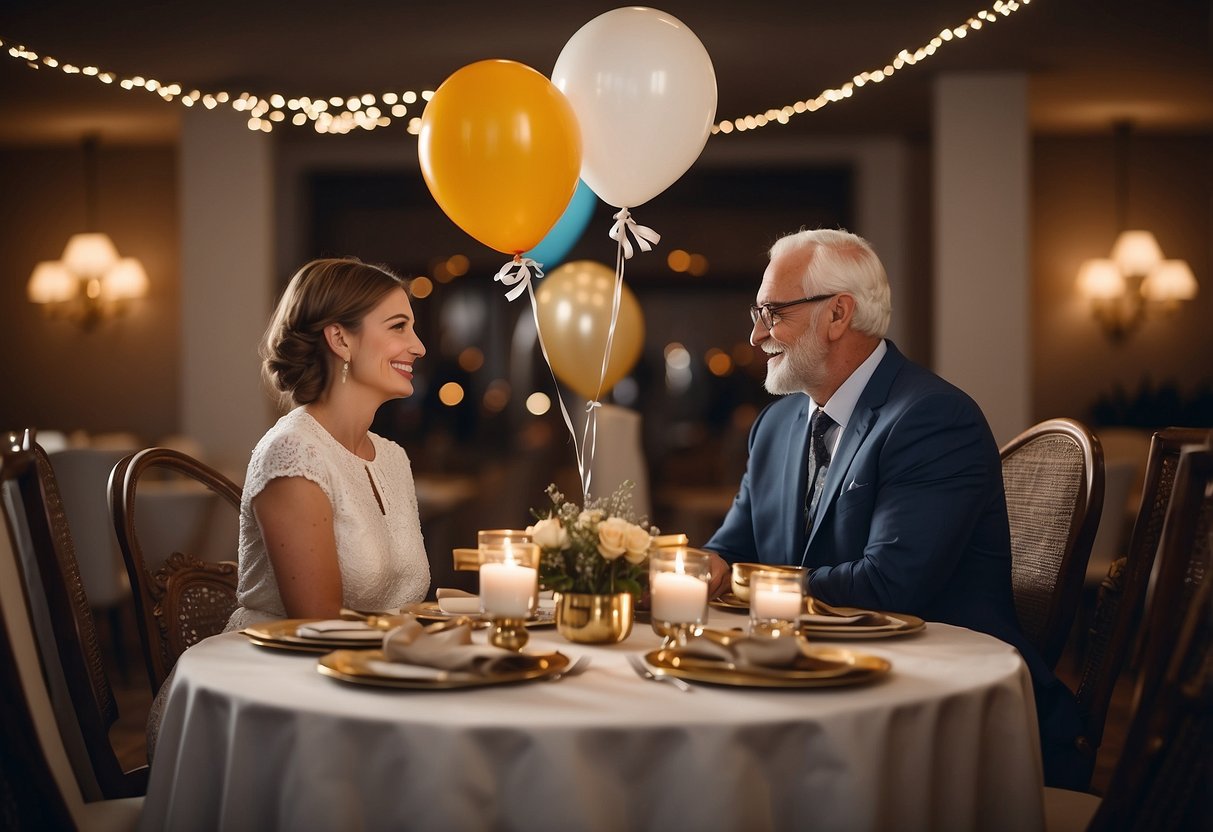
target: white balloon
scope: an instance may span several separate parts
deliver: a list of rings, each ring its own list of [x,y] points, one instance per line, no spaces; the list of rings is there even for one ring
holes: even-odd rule
[[[621,208],[635,208],[662,192],[683,175],[699,156],[709,136],[716,115],[717,89],[713,66],[705,48],[691,30],[671,14],[642,6],[611,10],[589,21],[567,42],[555,64],[552,80],[572,104],[580,125],[583,142],[582,180],[606,203]]]

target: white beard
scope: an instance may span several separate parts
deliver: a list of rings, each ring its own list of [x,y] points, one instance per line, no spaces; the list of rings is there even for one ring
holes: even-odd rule
[[[826,376],[824,363],[827,352],[827,345],[814,342],[811,330],[805,332],[798,341],[783,350],[781,359],[774,365],[768,362],[767,373],[764,383],[766,390],[773,395],[783,395],[807,391],[811,387],[820,386]],[[780,354],[774,344],[770,350],[765,342],[762,349],[769,354]]]

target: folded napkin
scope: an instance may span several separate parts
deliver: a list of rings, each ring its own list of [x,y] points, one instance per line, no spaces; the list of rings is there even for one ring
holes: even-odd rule
[[[425,628],[413,616],[404,616],[405,622],[383,636],[383,651],[388,662],[432,668],[442,671],[485,675],[500,674],[535,667],[535,657],[489,645],[472,643],[472,627],[467,621],[454,624],[443,621]]]
[[[380,628],[372,626],[365,621],[357,621],[336,619],[313,621],[299,626],[296,630],[296,637],[335,641],[376,642],[382,639],[384,631]]]
[[[842,616],[803,614],[799,617],[798,621],[803,624],[809,624],[818,629],[827,628],[849,629],[854,628],[886,630],[902,629],[910,625],[904,620],[877,613],[865,613],[852,616]]]
[[[815,598],[806,598],[808,612],[800,614],[799,621],[818,627],[854,627],[889,629],[900,629],[909,625],[904,620],[891,617],[882,613],[864,610],[844,611],[827,604]]]
[[[752,638],[731,634],[704,630],[702,634],[691,636],[684,645],[676,649],[681,656],[719,661],[738,669],[769,669],[811,671],[845,670],[848,666],[844,663],[817,658],[809,652],[807,640],[800,636],[773,638]]]
[[[451,588],[437,588],[436,593],[437,604],[440,610],[445,613],[452,614],[480,614],[480,601],[478,596],[459,589]]]

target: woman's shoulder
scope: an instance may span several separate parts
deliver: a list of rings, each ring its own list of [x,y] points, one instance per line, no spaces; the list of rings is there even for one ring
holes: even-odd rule
[[[323,484],[327,479],[327,455],[324,437],[316,432],[323,429],[300,407],[281,417],[261,439],[253,451],[249,467],[247,490],[250,484],[257,492],[271,479],[283,476],[300,476]]]

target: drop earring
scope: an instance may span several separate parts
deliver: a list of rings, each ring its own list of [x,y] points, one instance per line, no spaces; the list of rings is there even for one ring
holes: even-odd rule
[[[348,359],[343,365],[341,379],[341,383],[345,384],[348,378],[350,366]]]

